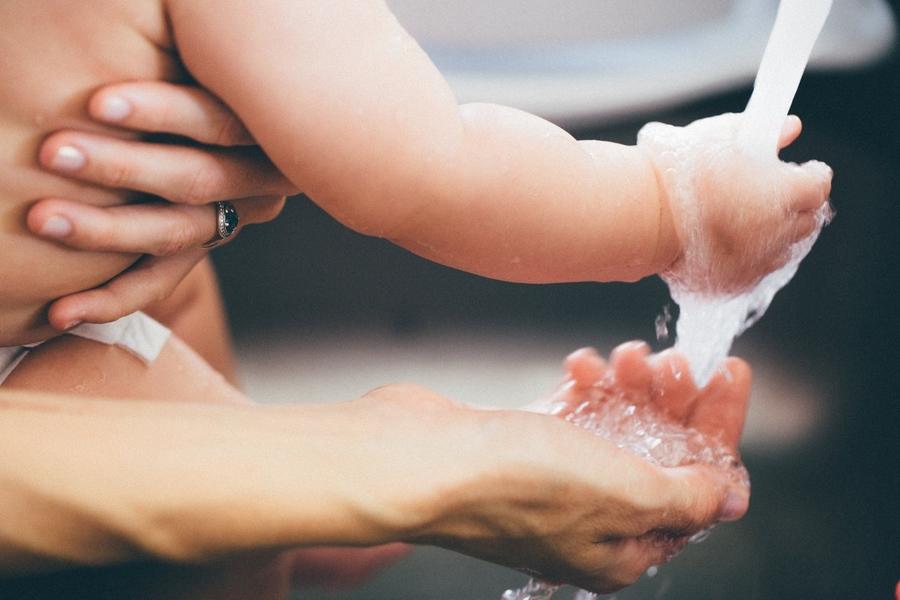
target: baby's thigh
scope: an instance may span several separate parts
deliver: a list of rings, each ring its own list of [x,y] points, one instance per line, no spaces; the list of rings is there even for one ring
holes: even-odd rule
[[[4,383],[4,389],[15,389],[104,398],[165,401],[231,403],[248,403],[248,399],[230,384],[195,352],[173,334],[156,360],[148,365],[124,349],[73,336],[66,335],[43,344],[30,353]]]

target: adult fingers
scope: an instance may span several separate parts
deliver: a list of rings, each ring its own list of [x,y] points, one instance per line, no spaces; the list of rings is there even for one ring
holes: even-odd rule
[[[748,363],[736,358],[729,358],[725,365],[702,391],[690,417],[690,425],[699,431],[710,437],[717,437],[730,448],[736,451],[739,443],[746,416],[752,382],[752,373]]]
[[[660,532],[678,537],[691,535],[706,529],[719,521],[732,521],[741,518],[746,512],[749,506],[749,490],[733,481],[728,474],[703,465],[694,465],[685,467],[661,469],[665,484],[658,489],[659,509],[645,524],[648,532]]]
[[[236,115],[216,97],[198,87],[179,85],[163,82],[132,82],[106,86],[93,95],[88,106],[90,115],[98,121],[133,130],[180,135],[207,144],[223,146],[246,145],[255,145],[255,141]]]
[[[625,391],[642,392],[649,392],[653,384],[654,372],[647,360],[651,348],[644,342],[635,341],[622,344],[613,350],[610,357],[611,366],[614,370],[617,384]]]
[[[115,138],[77,131],[62,131],[50,135],[40,147],[39,160],[42,166],[57,173],[106,187],[137,191],[185,204],[204,204],[214,201],[265,195],[291,195],[299,192],[278,170],[258,147],[229,148],[203,148],[179,145],[159,144]]]
[[[696,400],[698,391],[691,374],[690,367],[684,357],[672,349],[668,349],[653,357],[651,361],[655,369],[653,402],[674,420],[678,422],[684,422],[691,413]]]
[[[665,535],[652,533],[643,536],[623,539],[611,543],[610,549],[612,554],[611,565],[608,572],[615,577],[611,582],[608,577],[598,582],[600,589],[595,591],[609,593],[631,585],[637,581],[651,566],[665,563],[685,546],[688,538],[684,537],[675,538]]]
[[[632,585],[641,577],[652,564],[665,561],[657,557],[648,543],[637,537],[626,537],[600,542],[579,553],[578,562],[574,567],[576,575],[566,577],[564,573],[558,578],[586,590],[600,594],[610,594]]]
[[[650,534],[659,534],[674,538],[691,535],[707,528],[719,521],[737,520],[746,512],[749,500],[749,490],[732,478],[731,473],[719,468],[699,464],[672,468],[655,467],[636,457],[636,461],[626,469],[620,469],[620,485],[624,486],[619,492],[629,508],[625,512],[626,516],[612,527],[607,523],[603,523],[604,530],[612,537],[600,541],[640,537]]]
[[[601,379],[606,370],[606,364],[604,360],[594,348],[582,348],[571,353],[564,361],[564,367],[569,378],[575,382],[576,389],[586,389],[591,387]]]
[[[191,248],[196,248],[216,236],[216,209],[210,205],[200,206],[178,205],[161,202],[105,207],[97,207],[63,199],[46,199],[35,204],[26,216],[29,229],[36,234],[77,249],[96,251],[134,253],[158,256],[170,256]],[[272,220],[279,215],[286,201],[282,195],[236,200],[234,204],[242,226]]]
[[[101,287],[64,297],[56,301],[50,306],[48,317],[51,325],[62,332],[82,322],[97,323],[109,323],[168,297],[193,268],[207,253],[202,249],[193,249],[170,257],[145,257],[128,270]]]

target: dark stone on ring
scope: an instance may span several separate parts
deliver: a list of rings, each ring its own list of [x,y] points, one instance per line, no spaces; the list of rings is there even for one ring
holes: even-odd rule
[[[216,235],[202,246],[205,248],[212,248],[218,246],[233,235],[237,229],[240,221],[237,211],[232,203],[225,201],[215,202],[216,214]]]
[[[219,202],[220,207],[219,210],[222,211],[222,222],[219,228],[219,234],[222,239],[226,239],[234,233],[238,226],[239,222],[239,216],[234,206],[229,202]]]

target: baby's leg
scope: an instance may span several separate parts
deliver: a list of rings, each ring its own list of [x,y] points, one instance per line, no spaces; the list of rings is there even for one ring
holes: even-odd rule
[[[30,353],[4,384],[5,388],[65,394],[76,394],[101,398],[190,402],[223,402],[246,403],[250,401],[206,363],[201,357],[173,334],[156,360],[148,366],[124,349],[72,336],[63,336],[43,344]]]
[[[237,386],[236,363],[233,353],[231,337],[216,275],[211,261],[207,259],[198,264],[184,280],[170,297],[148,308],[145,312],[169,328],[229,382]]]

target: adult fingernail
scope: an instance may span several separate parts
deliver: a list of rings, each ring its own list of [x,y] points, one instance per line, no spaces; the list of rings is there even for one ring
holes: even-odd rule
[[[733,492],[729,492],[724,503],[720,519],[723,521],[734,521],[738,520],[744,516],[748,509],[749,502],[746,496]]]
[[[97,117],[105,121],[116,122],[121,121],[128,117],[132,112],[132,104],[126,99],[120,96],[108,96],[101,101]]]
[[[57,149],[50,163],[51,168],[61,171],[76,171],[82,168],[86,163],[86,156],[81,150],[73,146],[67,145],[63,145]]]
[[[68,331],[78,326],[84,322],[80,320],[76,320],[70,322],[65,325],[63,329],[66,331]]]
[[[52,216],[43,224],[39,231],[39,234],[45,237],[56,238],[63,238],[69,236],[72,232],[73,227],[71,221],[61,216]]]

